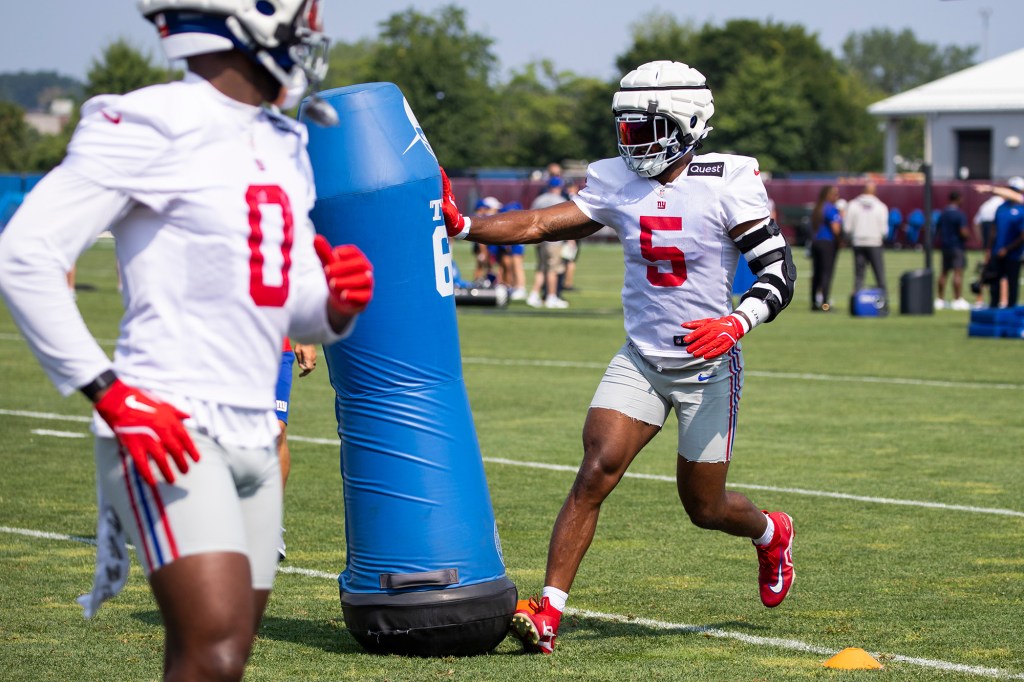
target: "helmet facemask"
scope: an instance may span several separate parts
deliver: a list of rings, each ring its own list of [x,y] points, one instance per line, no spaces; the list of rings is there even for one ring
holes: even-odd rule
[[[694,147],[685,145],[689,140],[679,140],[680,127],[669,117],[654,113],[622,111],[617,113],[615,120],[619,154],[630,170],[644,177],[653,177],[658,175]]]
[[[713,99],[703,74],[683,63],[662,60],[644,64],[625,75],[620,82],[620,88],[612,98],[612,111],[616,120],[618,151],[628,168],[643,177],[655,177],[689,153],[699,148],[711,129],[707,124],[714,112]]]

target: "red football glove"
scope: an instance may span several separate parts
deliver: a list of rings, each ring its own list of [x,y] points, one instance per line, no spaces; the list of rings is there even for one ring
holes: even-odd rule
[[[175,474],[168,460],[168,454],[182,475],[189,470],[189,462],[186,454],[195,462],[199,462],[200,456],[182,422],[189,415],[146,393],[116,380],[94,406],[97,412],[112,429],[118,440],[134,461],[136,468],[147,484],[155,488],[157,483],[150,466],[150,459],[156,464],[167,483],[174,483]]]
[[[343,315],[351,317],[363,311],[371,300],[374,286],[372,265],[360,249],[352,244],[337,246],[332,249],[326,238],[318,234],[314,240],[315,250],[323,265],[329,289],[329,302],[333,309]]]
[[[687,345],[687,350],[695,357],[701,357],[709,360],[719,356],[730,350],[740,339],[745,334],[741,320],[733,314],[719,318],[708,318],[681,323],[681,326],[687,329],[696,330],[683,338],[683,342]]]
[[[451,183],[443,168],[439,168],[442,180],[442,206],[441,208],[445,223],[447,233],[450,238],[464,239],[468,232],[471,221],[462,215],[456,205],[454,196],[451,189]]]

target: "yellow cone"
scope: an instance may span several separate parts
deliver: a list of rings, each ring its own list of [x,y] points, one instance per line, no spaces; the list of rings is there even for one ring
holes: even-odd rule
[[[831,658],[824,662],[824,667],[847,670],[879,669],[883,669],[883,665],[863,649],[854,647],[844,649]]]

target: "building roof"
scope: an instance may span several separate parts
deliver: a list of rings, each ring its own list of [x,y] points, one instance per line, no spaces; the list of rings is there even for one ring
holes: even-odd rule
[[[947,113],[1024,111],[1024,48],[976,65],[877,102],[868,107],[868,112],[877,116],[908,116],[935,113]]]

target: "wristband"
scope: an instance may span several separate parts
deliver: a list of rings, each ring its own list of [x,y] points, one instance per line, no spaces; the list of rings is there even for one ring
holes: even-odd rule
[[[100,392],[112,385],[118,378],[113,370],[107,369],[99,375],[91,382],[79,388],[79,389],[91,402],[95,403]]]
[[[463,216],[464,226],[461,231],[454,236],[455,239],[460,240],[465,240],[470,232],[471,222],[471,218],[467,216]]]
[[[739,321],[744,333],[745,334],[751,330],[754,326],[749,316],[744,312],[738,309],[733,312],[732,316],[736,317]]]

